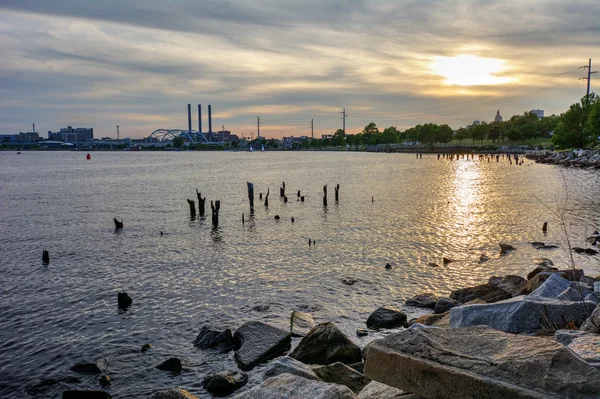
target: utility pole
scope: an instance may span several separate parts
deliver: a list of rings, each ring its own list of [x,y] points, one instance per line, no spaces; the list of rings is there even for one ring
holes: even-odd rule
[[[116,125],[117,131],[116,130],[117,135],[117,139],[119,142],[120,138],[119,125]]]
[[[260,139],[260,118],[261,117],[257,116],[257,125],[258,139]]]
[[[592,71],[592,60],[590,57],[589,60],[588,65],[585,65],[580,68],[585,69],[587,69],[587,77],[583,77],[579,79],[582,80],[587,80],[587,84],[586,99],[589,99],[590,91],[591,79],[591,75],[595,75],[599,72],[595,71]]]
[[[314,119],[311,119],[311,139],[314,139]]]
[[[348,115],[346,114],[345,109],[345,107],[341,113],[342,115],[343,125],[343,129],[345,135],[345,133],[346,119]]]

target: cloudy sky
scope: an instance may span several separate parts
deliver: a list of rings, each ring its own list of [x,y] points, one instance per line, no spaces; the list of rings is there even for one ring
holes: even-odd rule
[[[310,121],[314,118],[315,136],[341,128],[341,110],[346,108],[348,133],[358,132],[371,120],[381,127],[394,125],[402,129],[425,122],[447,123],[455,129],[477,120],[492,120],[498,108],[505,117],[535,108],[545,109],[546,114],[562,112],[585,93],[585,82],[578,80],[584,73],[579,67],[595,56],[600,64],[600,5],[599,1],[445,0],[237,0],[0,0],[0,134],[31,130],[31,122],[43,133],[68,125],[94,127],[96,137],[115,136],[115,125],[121,125],[121,137],[145,137],[158,128],[187,128],[187,104],[192,103],[194,126],[197,130],[196,104],[203,104],[206,131],[206,105],[213,104],[213,130],[222,125],[240,135],[256,134],[256,116],[262,119],[261,133],[269,137],[310,134]]]

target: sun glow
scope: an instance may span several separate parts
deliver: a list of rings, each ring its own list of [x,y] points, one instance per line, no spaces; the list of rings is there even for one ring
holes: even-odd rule
[[[454,57],[435,57],[430,65],[430,69],[437,75],[444,77],[446,85],[470,86],[481,85],[497,85],[511,82],[511,78],[497,75],[507,70],[504,60],[492,58],[486,58],[470,55],[459,55]]]

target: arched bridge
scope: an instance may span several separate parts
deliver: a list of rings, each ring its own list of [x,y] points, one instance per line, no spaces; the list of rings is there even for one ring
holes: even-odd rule
[[[190,131],[186,130],[176,129],[157,129],[148,136],[147,140],[156,139],[160,142],[165,141],[172,141],[176,137],[182,137],[187,141],[191,143],[209,143],[205,135],[195,130]]]

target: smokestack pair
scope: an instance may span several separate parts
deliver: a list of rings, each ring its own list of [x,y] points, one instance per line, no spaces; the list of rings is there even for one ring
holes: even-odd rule
[[[188,129],[191,134],[192,129],[191,116],[191,104],[188,104]],[[211,109],[211,105],[208,105],[208,115],[209,129],[209,133],[212,133],[212,122]],[[201,108],[201,104],[198,104],[198,116],[199,128],[199,132],[202,133],[202,129]]]

